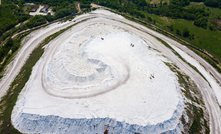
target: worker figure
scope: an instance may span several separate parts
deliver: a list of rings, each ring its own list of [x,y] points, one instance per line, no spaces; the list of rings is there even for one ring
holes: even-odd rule
[[[151,73],[151,77],[154,78],[154,74],[152,75]]]
[[[103,40],[105,39],[101,37],[102,41]]]
[[[151,78],[155,78],[154,75],[155,74],[150,74],[150,78],[153,79]]]

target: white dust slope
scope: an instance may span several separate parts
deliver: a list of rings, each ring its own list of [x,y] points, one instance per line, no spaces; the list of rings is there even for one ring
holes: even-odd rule
[[[126,30],[110,24],[101,23],[86,26],[83,30],[80,24],[72,28],[48,44],[44,54],[34,67],[32,73],[28,82],[20,95],[12,114],[12,122],[15,128],[24,133],[102,133],[108,128],[109,132],[118,133],[132,133],[136,132],[143,133],[159,133],[169,131],[179,133],[177,130],[177,125],[183,110],[183,103],[179,88],[179,84],[175,75],[163,62],[156,52],[147,48],[153,44],[148,44],[134,34],[126,32]]]

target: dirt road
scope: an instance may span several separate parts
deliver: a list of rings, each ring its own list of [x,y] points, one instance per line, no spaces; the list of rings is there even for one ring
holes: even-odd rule
[[[80,3],[76,1],[74,2],[75,4],[75,6],[78,11],[78,13],[81,13],[82,11],[80,7]]]

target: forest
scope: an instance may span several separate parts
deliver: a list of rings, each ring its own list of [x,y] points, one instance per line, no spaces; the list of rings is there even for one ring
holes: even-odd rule
[[[19,0],[21,1],[15,0],[2,0],[2,4],[0,6],[0,36],[4,35],[2,34],[4,33],[10,29],[14,28],[18,23],[23,22],[29,19],[29,23],[23,25],[26,25],[22,27],[24,27],[30,28],[46,23],[46,19],[47,21],[51,21],[71,14],[77,12],[77,11],[73,2],[74,1],[68,0]],[[36,4],[41,4],[43,5],[47,4],[53,7],[53,11],[56,12],[55,16],[49,16],[51,15],[45,16],[38,16],[32,17],[27,13],[29,12],[28,10],[26,14],[24,10],[25,6],[23,4],[27,2],[32,2]],[[29,11],[31,9],[30,7]]]
[[[7,39],[5,43],[5,44],[0,46],[0,72],[1,72],[6,64],[12,53],[16,51],[19,48],[21,39],[20,41],[11,39],[13,38],[8,38],[16,32],[18,32],[26,29],[35,27],[46,23],[55,20],[72,14],[77,12],[76,8],[75,7],[74,1],[66,0],[35,0],[37,1],[31,0],[4,0],[0,1],[2,2],[0,6],[0,44],[6,39]],[[31,16],[28,14],[31,9],[34,6],[26,7],[23,5],[27,2],[32,2],[36,4],[40,4],[43,5],[47,4],[50,5],[55,13],[55,15],[50,15],[50,14],[45,16],[41,15]]]
[[[29,15],[24,13],[22,7],[23,6],[19,6],[19,7],[12,3],[6,0],[2,0],[2,3],[0,7],[0,36],[6,31],[12,28],[17,24],[26,20],[29,19]]]
[[[166,3],[154,4],[147,3],[145,0],[130,0],[126,3],[123,3],[119,1],[106,0],[102,0],[104,1],[97,2],[101,5],[109,7],[117,10],[123,12],[127,12],[138,17],[145,17],[144,12],[149,12],[147,13],[154,14],[164,16],[176,19],[194,20],[194,25],[205,28],[207,28],[208,22],[207,16],[209,16],[209,14],[205,12],[205,9],[197,8],[192,8],[186,9],[185,6],[187,6],[191,3],[190,2],[189,0],[171,0],[169,5]]]

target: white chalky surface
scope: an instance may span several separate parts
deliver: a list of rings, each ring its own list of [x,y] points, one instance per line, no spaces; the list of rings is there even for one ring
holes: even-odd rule
[[[55,42],[59,40],[59,37],[53,41],[46,47],[45,54],[37,63],[33,69],[31,77],[26,86],[26,90],[23,90],[16,104],[12,117],[12,121],[15,126],[19,123],[19,113],[26,113],[34,115],[48,116],[52,115],[64,118],[78,119],[111,118],[121,122],[125,122],[129,124],[136,124],[142,126],[153,125],[167,121],[172,118],[177,107],[183,101],[179,92],[179,84],[175,75],[161,60],[157,55],[157,52],[147,48],[152,44],[147,44],[137,36],[127,32],[123,29],[112,25],[106,25],[102,24],[90,25],[80,31],[72,33],[68,38],[61,43],[51,57],[47,55]],[[47,94],[43,88],[41,82],[46,83],[48,90],[58,91],[61,95],[55,93],[54,96]],[[64,98],[64,96],[72,96],[81,95],[83,94],[92,95],[91,97],[73,98]],[[41,73],[47,79],[46,81],[41,81]],[[130,45],[134,43],[134,48]],[[48,61],[44,65],[46,58]],[[68,33],[73,32],[70,29]],[[42,69],[45,65],[45,70]],[[152,74],[154,77],[150,78]]]

